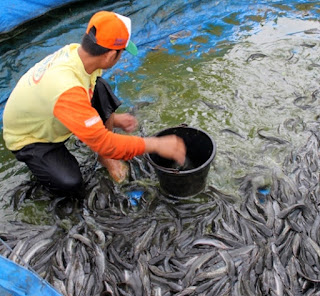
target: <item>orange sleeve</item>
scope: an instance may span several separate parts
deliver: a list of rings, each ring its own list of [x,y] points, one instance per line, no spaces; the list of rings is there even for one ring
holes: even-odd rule
[[[142,137],[127,135],[122,135],[114,133],[106,129],[97,111],[92,107],[88,98],[88,94],[84,88],[78,86],[70,89],[61,94],[54,106],[53,114],[61,123],[83,142],[89,146],[94,151],[103,157],[107,158],[128,160],[137,155],[142,155],[145,151],[145,143]]]

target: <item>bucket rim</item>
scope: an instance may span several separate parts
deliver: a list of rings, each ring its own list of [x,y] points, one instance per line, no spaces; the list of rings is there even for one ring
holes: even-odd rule
[[[198,167],[194,168],[190,170],[182,170],[171,168],[164,167],[157,164],[152,160],[149,153],[146,154],[147,161],[149,161],[153,167],[157,168],[158,169],[163,172],[170,174],[175,175],[175,174],[184,175],[196,172],[198,172],[204,169],[209,165],[210,165],[214,158],[216,154],[216,144],[213,138],[210,134],[203,130],[199,128],[191,127],[185,124],[180,125],[164,129],[154,134],[153,136],[159,136],[162,132],[173,129],[178,128],[187,128],[201,132],[207,136],[211,141],[213,146],[212,152],[210,156],[203,164]]]

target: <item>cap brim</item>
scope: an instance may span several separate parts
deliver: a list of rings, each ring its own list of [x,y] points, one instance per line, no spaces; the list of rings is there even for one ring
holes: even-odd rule
[[[135,44],[131,41],[129,41],[128,46],[125,48],[126,50],[127,51],[133,55],[136,56],[138,52],[138,50]]]

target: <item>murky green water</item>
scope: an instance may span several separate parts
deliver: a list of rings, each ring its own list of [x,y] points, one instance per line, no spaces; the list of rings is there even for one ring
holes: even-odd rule
[[[147,135],[151,135],[163,129],[184,123],[204,130],[213,136],[217,145],[217,153],[208,177],[208,185],[212,185],[225,192],[237,195],[237,178],[263,167],[281,171],[286,157],[306,142],[309,136],[306,127],[319,119],[320,79],[320,68],[319,45],[320,28],[319,21],[291,19],[279,16],[269,23],[262,17],[254,20],[259,24],[261,31],[248,37],[243,37],[235,42],[221,41],[208,52],[196,57],[192,57],[202,46],[207,45],[208,40],[205,36],[199,35],[193,39],[194,43],[186,45],[170,38],[166,40],[174,51],[169,53],[161,44],[150,50],[137,71],[126,73],[129,78],[125,81],[119,79],[121,72],[111,77],[111,81],[117,82],[119,97],[130,98],[131,104],[136,105],[135,113],[141,124],[141,129]],[[39,224],[51,222],[46,210],[49,202],[45,195],[37,201],[26,200],[19,211],[13,211],[10,191],[30,179],[30,173],[24,164],[17,162],[11,153],[6,150],[1,135],[0,146],[0,180],[1,204],[0,220],[20,220]],[[92,156],[86,148],[76,149],[71,141],[70,147],[84,166]],[[224,21],[235,26],[240,26],[235,15],[229,15]],[[220,26],[212,26],[210,34],[220,34]],[[305,13],[310,8],[306,5],[299,7],[299,13]],[[127,111],[131,108],[127,103],[119,111]],[[250,32],[250,28],[242,25],[241,29]],[[282,6],[284,12],[288,7]]]
[[[183,123],[204,129],[214,137],[218,147],[217,154],[209,176],[208,183],[228,192],[234,193],[236,186],[233,180],[258,166],[277,167],[281,168],[284,159],[290,152],[303,144],[308,137],[308,133],[303,133],[308,122],[316,121],[319,114],[318,90],[319,92],[319,43],[318,34],[295,33],[319,27],[319,23],[286,19],[278,19],[276,28],[274,23],[266,24],[260,33],[234,44],[221,44],[222,51],[205,55],[199,60],[182,60],[179,55],[169,55],[164,51],[151,52],[138,72],[131,74],[134,83],[139,86],[137,90],[130,87],[131,82],[121,85],[121,93],[126,97],[134,98],[135,103],[152,99],[153,103],[138,110],[138,116],[148,135],[168,127]],[[282,145],[275,140],[267,140],[261,136],[270,136],[286,141]]]

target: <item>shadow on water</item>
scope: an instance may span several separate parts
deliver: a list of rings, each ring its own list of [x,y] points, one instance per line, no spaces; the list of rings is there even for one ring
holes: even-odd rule
[[[183,123],[203,129],[211,135],[217,144],[217,153],[209,173],[206,191],[191,199],[172,199],[162,194],[153,170],[143,158],[138,157],[129,162],[131,174],[129,181],[119,186],[111,182],[107,173],[96,163],[96,155],[72,137],[67,144],[79,161],[85,180],[85,189],[81,200],[54,199],[35,182],[24,165],[16,161],[0,141],[1,177],[1,221],[17,221],[13,223],[3,223],[0,236],[19,249],[15,244],[19,239],[27,245],[20,254],[42,277],[49,279],[62,294],[77,294],[74,289],[83,289],[84,295],[114,295],[112,291],[124,295],[264,295],[285,290],[294,295],[317,292],[320,275],[319,257],[308,254],[320,254],[318,234],[319,218],[319,69],[319,3],[248,1],[242,5],[230,2],[227,10],[224,1],[165,2],[157,7],[133,1],[123,1],[115,3],[97,1],[106,7],[131,16],[135,27],[134,37],[141,50],[141,57],[132,59],[126,56],[118,67],[104,74],[112,83],[118,96],[124,101],[120,111],[134,112],[140,122],[140,127],[136,134],[151,135],[163,129]],[[15,81],[35,61],[63,45],[66,39],[77,42],[81,36],[93,8],[72,6],[65,12],[58,10],[48,14],[43,20],[53,19],[41,33],[31,22],[31,38],[25,43],[19,28],[9,39],[1,41],[2,95],[10,92]],[[37,235],[41,235],[45,247],[57,256],[52,262],[47,255],[40,264],[40,258],[24,252],[36,239]],[[65,274],[69,261],[80,267],[81,277],[70,279]],[[27,223],[35,224],[30,241],[26,235]],[[21,260],[1,247],[1,254]],[[210,10],[214,17],[204,19]]]

